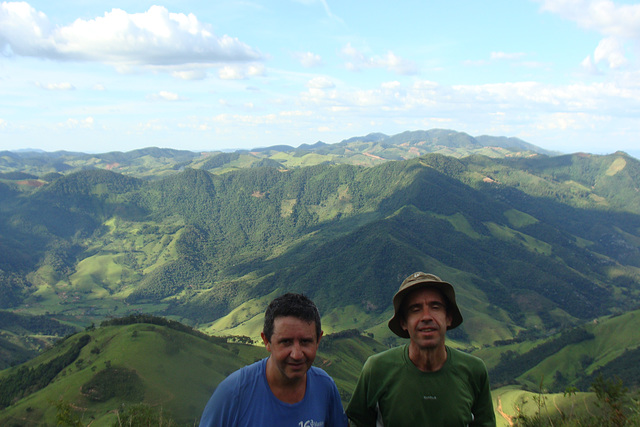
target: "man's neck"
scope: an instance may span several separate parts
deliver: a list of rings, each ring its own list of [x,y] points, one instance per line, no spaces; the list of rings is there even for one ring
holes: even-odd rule
[[[301,378],[295,381],[288,381],[285,377],[284,379],[271,359],[269,358],[266,364],[266,378],[271,391],[278,400],[290,404],[298,403],[304,398],[306,390],[306,374]]]
[[[444,345],[432,348],[421,348],[409,342],[409,358],[414,365],[420,370],[426,372],[434,372],[440,370],[444,365],[447,359],[447,353],[446,348]]]

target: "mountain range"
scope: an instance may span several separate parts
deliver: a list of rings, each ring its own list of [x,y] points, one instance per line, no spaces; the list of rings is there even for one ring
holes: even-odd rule
[[[431,272],[454,284],[465,323],[449,336],[452,344],[484,357],[498,385],[536,386],[535,372],[546,374],[551,387],[577,383],[616,360],[633,360],[640,341],[628,330],[609,352],[589,345],[603,340],[597,327],[623,318],[637,327],[640,291],[640,161],[622,152],[606,155],[551,153],[514,138],[475,136],[449,130],[429,130],[394,135],[372,134],[332,144],[269,147],[245,151],[200,153],[153,148],[124,153],[0,152],[0,353],[3,366],[20,363],[61,335],[113,318],[142,312],[172,319],[211,335],[258,338],[265,306],[275,295],[288,291],[305,292],[319,305],[327,333],[356,329],[385,346],[400,343],[385,326],[392,313],[391,299],[403,278],[416,271]],[[540,365],[568,346],[582,346],[583,368],[557,373]],[[533,352],[533,342],[543,347]]]

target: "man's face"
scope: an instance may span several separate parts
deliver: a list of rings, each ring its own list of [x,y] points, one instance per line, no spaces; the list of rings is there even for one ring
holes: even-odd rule
[[[312,365],[315,358],[321,336],[316,338],[316,327],[315,322],[308,322],[292,316],[274,318],[274,330],[269,342],[263,332],[262,337],[267,350],[271,353],[271,357],[277,370],[276,373],[283,382],[295,382],[304,379],[307,371]]]
[[[421,349],[430,349],[440,347],[444,347],[445,338],[447,327],[451,325],[452,319],[447,313],[445,300],[442,294],[437,290],[430,288],[421,288],[410,293],[404,298],[403,307],[404,319],[401,320],[401,325],[403,329],[407,331],[410,337],[411,343],[416,345]]]

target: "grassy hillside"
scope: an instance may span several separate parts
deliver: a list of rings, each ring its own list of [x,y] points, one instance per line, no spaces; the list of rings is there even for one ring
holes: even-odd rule
[[[48,347],[59,338],[76,332],[77,328],[63,323],[44,315],[35,316],[27,314],[18,314],[8,311],[0,310],[0,369],[4,369],[12,365],[19,364],[36,356],[38,352]]]
[[[250,315],[242,321],[234,312],[258,313],[263,296],[287,290],[305,291],[332,317],[327,325],[336,330],[357,327],[375,334],[377,339],[391,339],[384,327],[391,297],[403,277],[418,269],[434,272],[456,284],[467,322],[455,338],[464,344],[477,346],[515,337],[521,332],[557,331],[609,313],[638,308],[640,253],[640,196],[635,192],[640,162],[622,154],[607,156],[565,156],[557,158],[499,159],[477,156],[460,159],[432,154],[406,161],[387,162],[374,167],[326,164],[285,170],[270,167],[246,168],[219,175],[190,168],[161,180],[147,181],[104,170],[74,172],[28,193],[5,191],[0,216],[0,277],[4,308],[20,309],[84,326],[108,316],[141,311],[165,315],[213,331],[224,332],[224,328],[256,336]]]
[[[110,425],[117,421],[117,410],[121,414],[131,405],[144,404],[157,413],[161,411],[180,424],[191,425],[198,419],[209,397],[219,382],[236,369],[268,355],[263,347],[230,342],[222,338],[208,338],[197,333],[189,333],[189,328],[184,326],[141,323],[105,326],[89,330],[70,337],[22,366],[0,371],[0,384],[4,395],[17,372],[26,377],[25,370],[37,370],[69,351],[84,337],[79,354],[59,371],[44,388],[31,387],[22,395],[15,396],[10,405],[0,411],[0,425],[48,424],[53,425],[64,404],[70,404],[71,411],[81,419],[83,426],[89,423],[93,426]],[[349,398],[365,358],[381,349],[382,345],[358,333],[325,336],[315,363],[333,376],[344,400]]]
[[[586,393],[580,392],[570,394],[560,393],[534,393],[511,387],[506,387],[493,391],[494,403],[496,410],[497,427],[506,427],[521,422],[516,425],[561,425],[559,420],[564,417],[575,425],[599,425],[596,416],[602,414],[600,403],[593,392]],[[518,418],[519,414],[528,417],[529,424]],[[591,424],[586,420],[589,416]]]
[[[265,306],[273,297],[287,291],[305,292],[319,305],[326,333],[317,362],[334,377],[346,402],[365,356],[401,342],[385,326],[391,315],[390,299],[405,276],[418,270],[435,273],[454,284],[465,323],[449,335],[449,343],[483,357],[492,373],[496,402],[510,418],[516,403],[529,415],[539,410],[539,389],[548,390],[547,406],[566,413],[571,405],[594,400],[591,394],[563,395],[571,386],[585,394],[596,379],[621,377],[632,390],[640,384],[640,161],[621,152],[602,157],[582,153],[553,157],[522,141],[504,138],[478,137],[441,129],[394,135],[372,134],[329,145],[322,143],[296,148],[276,147],[230,153],[200,153],[155,149],[88,155],[80,153],[0,153],[0,369],[0,384],[19,372],[26,383],[2,397],[11,401],[0,417],[15,424],[45,421],[52,424],[57,413],[68,411],[96,424],[114,422],[119,403],[145,404],[191,426],[215,385],[230,372],[266,354],[261,348],[213,339],[160,324],[92,326],[108,318],[151,312],[218,336],[235,335],[258,340]],[[16,367],[58,338],[88,328],[26,363]],[[113,388],[109,378],[118,378],[127,387]]]
[[[134,413],[156,423],[161,416],[166,424],[171,420],[176,425],[193,425],[199,417],[206,402],[219,382],[236,369],[269,355],[261,345],[254,346],[240,343],[242,337],[219,338],[205,335],[185,325],[162,318],[143,315],[114,319],[97,328],[92,327],[58,342],[55,346],[22,365],[0,371],[0,424],[5,425],[52,425],[63,419],[84,425],[101,426],[112,425]],[[592,390],[550,393],[543,376],[528,392],[517,384],[492,390],[498,426],[505,426],[512,422],[540,419],[543,425],[560,422],[558,417],[586,422],[602,422],[611,414]],[[388,347],[356,330],[346,330],[339,333],[326,335],[322,340],[315,364],[329,373],[335,380],[345,405],[349,400],[365,358]],[[614,341],[607,337],[614,330],[632,340],[638,325],[621,326],[628,323],[628,319],[602,319],[593,329],[595,345],[608,345],[614,354],[619,353],[623,339],[618,338]],[[566,348],[567,352],[558,353],[544,359],[542,364],[559,366],[589,352]],[[477,353],[492,362],[485,351]],[[625,416],[634,417],[625,405]],[[605,362],[600,359],[592,361],[594,366]],[[533,368],[528,374],[539,374]],[[622,400],[626,404],[633,405],[632,401]]]
[[[588,391],[591,385],[600,374],[608,378],[621,378],[626,386],[636,390],[640,385],[640,370],[638,370],[638,354],[640,350],[640,311],[636,310],[619,315],[599,318],[578,327],[535,340],[528,339],[499,341],[490,346],[475,350],[473,353],[484,360],[489,369],[493,385],[497,387],[511,384],[533,391],[538,390],[542,381],[545,390],[562,392],[571,386],[583,391]]]
[[[501,343],[474,351],[473,354],[482,358],[489,368],[493,388],[492,392],[499,426],[518,425],[626,425],[633,426],[640,422],[640,373],[638,369],[640,358],[640,310],[623,314],[600,318],[586,324],[571,333],[556,334],[544,339],[507,343]],[[497,384],[503,378],[508,378],[511,385]]]
[[[449,343],[480,355],[492,371],[496,386],[511,386],[533,392],[542,381],[548,391],[561,392],[570,386],[586,392],[598,375],[622,378],[636,388],[640,361],[638,312],[640,297],[640,162],[624,154],[513,157],[418,155],[422,150],[503,150],[519,141],[496,141],[492,149],[468,136],[439,132],[403,134],[403,143],[377,135],[330,146],[318,144],[300,151],[278,148],[182,158],[183,154],[152,150],[132,156],[141,170],[163,157],[164,167],[148,174],[125,174],[99,167],[72,172],[62,167],[27,189],[15,179],[32,182],[37,174],[10,172],[0,184],[0,307],[8,321],[0,324],[0,367],[22,362],[55,338],[115,316],[143,313],[162,315],[215,335],[235,335],[258,339],[265,305],[275,296],[287,291],[305,292],[318,303],[326,332],[337,333],[356,328],[367,335],[324,342],[338,349],[340,364],[328,353],[318,360],[334,375],[346,400],[365,354],[401,343],[385,326],[391,314],[390,300],[403,278],[417,270],[436,273],[455,285],[465,323],[449,335]],[[173,332],[159,333],[134,327],[129,333],[101,337],[109,327],[87,332],[97,347],[82,346],[79,365],[64,369],[78,379],[55,393],[80,399],[79,390],[104,369],[133,383],[127,392],[133,397],[152,373],[134,365],[144,350],[133,349],[139,343],[170,348]],[[217,347],[207,350],[235,366],[183,359],[188,355],[154,351],[167,367],[179,362],[210,370],[215,382],[230,368],[248,363],[253,356],[235,344],[207,343]],[[173,400],[153,391],[142,400],[157,407]],[[21,410],[36,417],[46,398]],[[186,421],[186,402],[176,403],[176,417]],[[81,404],[98,415],[105,405],[87,401]],[[127,163],[128,156],[111,153],[105,161]],[[46,330],[26,321],[51,322]],[[172,170],[172,154],[184,163]],[[155,389],[163,391],[162,379],[153,379]],[[71,380],[57,374],[53,385]],[[131,359],[114,355],[132,353]]]

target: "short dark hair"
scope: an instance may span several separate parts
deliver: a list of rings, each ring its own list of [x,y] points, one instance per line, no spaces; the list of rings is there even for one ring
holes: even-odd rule
[[[316,336],[316,340],[322,334],[320,317],[318,309],[311,299],[302,294],[292,293],[288,293],[274,299],[269,305],[266,310],[264,318],[263,332],[269,343],[274,330],[274,320],[278,317],[293,316],[309,323],[315,322]]]

